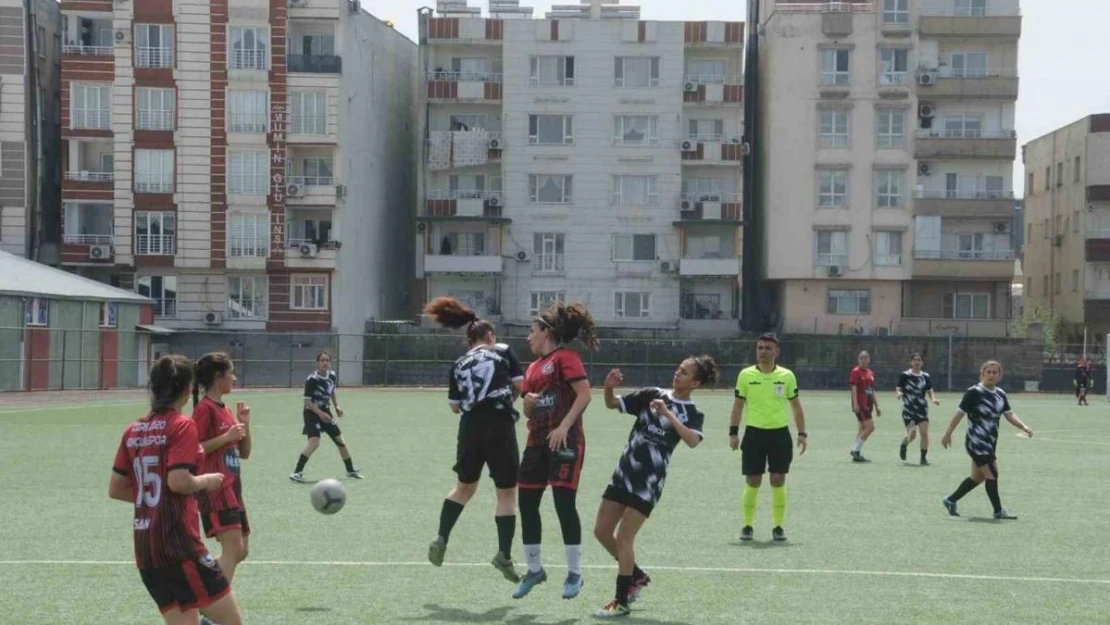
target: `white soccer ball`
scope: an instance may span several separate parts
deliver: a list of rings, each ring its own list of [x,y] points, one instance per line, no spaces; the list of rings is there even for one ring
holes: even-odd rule
[[[310,500],[313,507],[322,514],[334,514],[340,511],[346,503],[347,495],[344,486],[338,481],[334,479],[325,479],[315,483],[310,492]]]

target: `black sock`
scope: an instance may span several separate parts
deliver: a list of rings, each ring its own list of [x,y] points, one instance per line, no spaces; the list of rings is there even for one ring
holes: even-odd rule
[[[450,534],[459,517],[464,509],[464,505],[445,498],[441,511],[439,529],[439,536],[443,538],[445,542],[449,539]]]
[[[949,498],[953,502],[957,501],[977,487],[978,483],[974,482],[971,478],[965,478],[965,479],[956,490]]]
[[[922,462],[926,461],[926,459],[928,451],[927,449],[921,449],[920,454],[921,460]]]
[[[626,606],[628,605],[630,588],[632,584],[633,577],[629,575],[618,575],[616,585],[616,599],[619,604]]]
[[[309,459],[308,457],[302,454],[300,455],[295,469],[295,473],[302,473]]]
[[[516,526],[516,515],[506,515],[504,516],[495,516],[495,521],[497,529],[499,550],[504,557],[511,560],[511,552]]]
[[[352,458],[347,458],[343,460],[347,471],[352,474],[355,470]]]
[[[994,509],[994,512],[997,513],[1001,511],[1002,507],[998,490],[998,484],[997,480],[986,480],[985,487],[988,497]]]
[[[904,437],[902,442],[901,445],[901,446],[905,447],[908,446],[909,442],[910,442],[908,437]]]
[[[645,571],[642,570],[638,565],[634,565],[633,578],[635,580],[640,580],[644,579],[648,577]]]

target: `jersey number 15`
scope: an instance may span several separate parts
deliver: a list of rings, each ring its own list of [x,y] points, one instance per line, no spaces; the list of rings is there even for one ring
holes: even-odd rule
[[[159,457],[153,456],[144,456],[133,458],[133,468],[136,481],[136,496],[135,507],[142,507],[144,503],[149,507],[155,507],[159,504],[162,492],[162,479],[157,470]]]

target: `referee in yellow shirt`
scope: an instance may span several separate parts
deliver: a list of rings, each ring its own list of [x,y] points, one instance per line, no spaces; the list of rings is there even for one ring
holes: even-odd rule
[[[797,381],[793,372],[776,364],[781,349],[775,333],[764,333],[757,341],[757,365],[745,368],[738,376],[729,430],[731,450],[742,450],[742,471],[746,479],[742,497],[744,524],[740,537],[740,541],[751,541],[759,491],[764,473],[769,471],[773,497],[773,540],[780,542],[787,540],[783,527],[786,507],[785,480],[793,458],[793,447],[785,405],[790,404],[797,429],[799,456],[807,450],[804,409],[798,395]],[[747,425],[741,442],[738,428],[747,411]]]

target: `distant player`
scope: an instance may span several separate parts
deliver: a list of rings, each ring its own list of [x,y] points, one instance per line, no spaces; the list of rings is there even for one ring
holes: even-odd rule
[[[593,318],[582,304],[566,305],[560,302],[549,308],[533,321],[528,338],[529,345],[536,359],[526,370],[524,385],[524,413],[528,420],[529,435],[522,457],[518,480],[522,538],[528,569],[513,594],[514,598],[523,598],[537,585],[546,581],[547,575],[542,565],[541,548],[542,526],[540,505],[544,491],[551,486],[555,510],[560,522],[568,569],[562,595],[565,600],[577,597],[582,587],[581,542],[581,523],[576,507],[576,495],[585,452],[585,442],[582,416],[591,399],[590,388],[585,368],[579,355],[565,346],[576,339],[590,349],[596,349],[598,345]]]
[[[906,461],[908,446],[914,439],[916,434],[920,431],[920,465],[927,466],[928,441],[928,403],[939,405],[929,374],[923,371],[923,358],[919,352],[911,355],[911,368],[900,375],[895,394],[903,403],[902,415],[907,433],[900,446],[899,454],[902,461]]]
[[[308,441],[299,458],[295,470],[288,478],[295,482],[305,482],[303,471],[309,459],[319,446],[321,433],[326,433],[335,444],[345,465],[348,477],[355,479],[364,479],[359,471],[354,465],[348,448],[336,421],[336,417],[343,417],[344,411],[339,405],[336,391],[337,383],[337,374],[330,370],[331,355],[326,351],[321,351],[316,358],[317,369],[306,379],[304,390],[303,434],[308,437]],[[335,415],[329,410],[332,404],[335,408]]]
[[[162,356],[150,370],[151,412],[126,427],[116,454],[109,486],[109,497],[134,505],[134,552],[141,579],[168,625],[198,625],[200,609],[222,625],[241,625],[242,619],[228,579],[201,541],[196,494],[219,491],[225,482],[222,473],[196,474],[205,460],[194,422],[179,411],[188,403],[193,389],[194,364],[183,356]]]
[[[689,357],[679,365],[673,376],[671,389],[643,388],[621,397],[615,395],[615,389],[624,382],[620,369],[613,369],[605,378],[605,406],[636,418],[629,437],[597,514],[594,536],[618,562],[615,598],[594,614],[601,619],[630,615],[630,603],[650,582],[650,578],[635,562],[634,540],[661,497],[671,456],[680,441],[692,449],[702,442],[704,417],[690,398],[692,392],[705,384],[715,384],[720,374],[712,356]]]
[[[218,560],[229,581],[233,580],[237,565],[246,558],[249,550],[250,528],[242,492],[240,461],[249,458],[251,451],[251,438],[249,429],[250,409],[244,402],[237,403],[235,415],[223,402],[223,398],[233,390],[235,379],[233,364],[227,354],[216,352],[204,355],[196,364],[192,417],[205,454],[204,473],[221,473],[224,477],[222,489],[197,495],[203,528],[207,537],[215,537],[222,547]],[[204,397],[199,396],[203,388]]]
[[[797,429],[799,455],[805,454],[808,444],[804,411],[800,398],[796,378],[792,371],[778,365],[779,341],[774,333],[765,333],[759,337],[756,346],[757,364],[742,370],[738,376],[729,430],[729,446],[734,451],[740,448],[742,471],[745,478],[742,500],[744,526],[741,531],[740,542],[752,541],[754,534],[753,526],[763,474],[769,471],[773,500],[773,540],[779,542],[787,540],[784,528],[787,497],[785,483],[793,458],[793,441],[790,434],[786,408],[789,403]],[[746,412],[747,424],[741,443],[738,429]]]
[[[873,417],[878,417],[882,414],[874,392],[875,380],[873,372],[869,367],[870,359],[868,352],[862,350],[858,357],[858,366],[853,369],[850,375],[849,381],[852,411],[858,422],[858,431],[857,436],[852,446],[850,454],[854,462],[870,462],[862,454],[862,446],[868,439],[875,429]]]
[[[1087,396],[1091,383],[1091,371],[1089,362],[1082,358],[1080,358],[1077,364],[1073,382],[1078,403],[1078,405],[1089,405],[1087,401]]]
[[[439,533],[429,548],[429,559],[434,566],[441,566],[451,532],[465,506],[475,494],[483,467],[487,465],[496,488],[497,500],[495,518],[498,540],[498,550],[491,563],[512,583],[520,582],[511,554],[516,522],[516,482],[520,464],[515,425],[519,416],[512,406],[521,392],[524,375],[519,359],[508,345],[498,344],[493,325],[453,298],[441,297],[429,303],[424,311],[441,325],[455,329],[465,327],[470,350],[452,364],[449,376],[448,402],[452,411],[460,416],[455,467],[458,482],[443,501],[439,523]]]
[[[1002,507],[998,490],[998,469],[996,453],[1000,421],[1003,417],[1029,437],[1033,437],[1033,430],[1023,423],[1011,409],[1006,393],[997,386],[1003,375],[1002,365],[995,361],[987,361],[980,369],[980,382],[966,392],[942,439],[942,446],[947,449],[951,446],[953,433],[963,417],[967,416],[966,450],[972,461],[971,475],[960,484],[956,491],[941,501],[951,516],[958,516],[957,503],[962,497],[985,481],[987,494],[994,510],[994,518],[1000,520],[1018,518]]]

